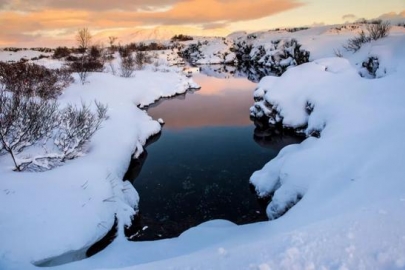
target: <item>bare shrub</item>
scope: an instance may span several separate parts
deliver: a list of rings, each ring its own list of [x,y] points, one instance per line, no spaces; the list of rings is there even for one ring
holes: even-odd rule
[[[389,22],[387,21],[381,22],[383,21],[379,20],[371,23],[367,24],[366,28],[369,33],[369,38],[372,40],[377,40],[381,38],[387,37],[389,33],[391,27]]]
[[[81,58],[78,57],[73,55],[70,55],[66,57],[65,60],[70,62],[77,61]]]
[[[45,53],[52,53],[53,51],[53,49],[45,47],[33,47],[29,49],[31,50]]]
[[[373,40],[377,40],[384,37],[388,36],[391,27],[389,22],[387,21],[383,22],[380,20],[375,20],[377,21],[373,21],[369,22],[365,21],[368,34],[368,35],[363,31],[362,31],[356,36],[355,37],[348,40],[348,44],[343,46],[346,50],[355,52],[359,50],[362,46],[364,44],[369,42]]]
[[[70,50],[66,47],[57,47],[54,52],[53,56],[51,56],[55,59],[59,59],[64,58],[70,55]]]
[[[73,79],[70,72],[66,69],[61,69],[53,70],[39,65],[20,62],[16,63],[8,63],[0,62],[0,84],[4,90],[20,95],[31,96],[37,96],[46,99],[55,99],[62,91],[66,87],[73,82]]]
[[[98,46],[94,46],[94,45],[90,47],[89,57],[94,58],[92,59],[97,59],[101,58],[102,54],[101,51],[102,51],[101,47]]]
[[[121,72],[121,76],[126,78],[131,77],[131,76],[135,70],[135,59],[131,50],[128,46],[124,46],[126,47],[121,47],[119,48],[119,52],[121,59],[120,68]]]
[[[23,149],[36,143],[40,140],[49,136],[51,131],[55,128],[58,104],[54,101],[48,101],[43,99],[24,96],[20,93],[11,93],[0,89],[0,141],[3,149],[10,154],[15,166],[15,170],[22,171],[24,163],[20,163],[16,157],[16,154],[20,153]]]
[[[16,52],[24,50],[27,50],[24,48],[11,47],[7,47],[3,49],[5,51]]]
[[[336,57],[342,58],[343,56],[342,52],[338,49],[334,49],[334,53]]]
[[[121,63],[120,67],[121,71],[121,76],[126,78],[131,77],[133,73],[135,70],[135,59],[132,54],[133,53],[131,53],[124,57],[121,57]]]
[[[37,57],[30,58],[32,59],[30,60],[34,61],[42,59],[51,57],[50,56],[41,54]]]
[[[187,35],[179,34],[180,35],[176,35],[171,38],[171,40],[172,42],[177,41],[188,41],[193,40],[193,37]]]
[[[348,44],[343,46],[347,51],[351,51],[355,52],[359,50],[362,46],[365,43],[370,42],[370,38],[367,36],[366,35],[364,31],[362,31],[358,34],[360,35],[355,36],[355,37],[348,40]]]
[[[59,120],[58,129],[54,138],[54,143],[62,154],[62,162],[68,159],[76,158],[82,154],[83,147],[90,139],[97,130],[101,127],[101,123],[107,118],[107,106],[97,102],[95,102],[97,110],[95,114],[90,110],[90,106],[83,104],[79,107],[72,105],[68,105],[61,113]]]
[[[145,52],[141,51],[137,51],[135,54],[135,63],[137,67],[138,70],[143,69],[144,65],[150,63],[151,63],[151,59]]]
[[[150,51],[161,50],[165,50],[173,48],[172,46],[168,46],[164,44],[160,43],[152,42],[148,44],[143,43],[145,42],[140,42],[138,43],[131,43],[126,46],[128,48],[132,51]]]
[[[95,59],[91,57],[87,56],[83,56],[82,58],[78,58],[76,61],[72,61],[68,63],[69,70],[72,72],[77,72],[79,75],[81,83],[84,84],[87,80],[87,78],[90,72],[102,72],[104,68],[104,64],[103,63],[99,58]]]

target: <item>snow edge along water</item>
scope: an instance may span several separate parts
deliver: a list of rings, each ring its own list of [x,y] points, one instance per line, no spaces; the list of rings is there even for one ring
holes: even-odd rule
[[[65,165],[43,173],[17,173],[12,171],[10,161],[5,155],[0,158],[0,171],[2,180],[0,184],[0,204],[8,206],[0,208],[1,220],[0,268],[7,261],[7,269],[16,263],[16,268],[30,268],[29,262],[36,264],[72,251],[80,250],[91,245],[99,240],[107,233],[114,223],[114,215],[118,220],[118,237],[124,237],[123,226],[129,224],[140,198],[130,182],[122,181],[132,156],[141,154],[147,139],[161,131],[161,125],[139,108],[156,102],[159,98],[174,96],[199,87],[192,79],[186,77],[177,67],[170,67],[168,72],[157,72],[146,70],[137,71],[133,78],[121,78],[108,73],[94,73],[89,76],[89,82],[83,85],[77,81],[68,88],[58,100],[62,106],[69,103],[78,104],[82,103],[91,104],[96,100],[108,105],[108,120],[103,123],[103,127],[95,134],[88,146],[88,151],[85,156],[66,163]],[[36,239],[43,239],[39,243]]]

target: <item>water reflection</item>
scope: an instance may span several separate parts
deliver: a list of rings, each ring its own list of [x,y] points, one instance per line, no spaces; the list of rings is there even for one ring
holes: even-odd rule
[[[136,241],[159,239],[178,236],[186,229],[212,219],[226,219],[238,224],[243,224],[267,220],[265,212],[267,201],[259,200],[249,184],[249,178],[254,171],[262,168],[268,161],[276,156],[281,148],[288,144],[301,142],[301,138],[271,130],[259,123],[253,124],[249,117],[249,108],[253,102],[252,94],[256,85],[245,78],[212,76],[197,74],[193,79],[203,87],[198,91],[168,100],[161,101],[159,105],[148,108],[148,112],[154,119],[163,118],[166,123],[160,137],[155,137],[148,142],[147,152],[138,159],[133,161],[125,179],[131,179],[140,196],[140,214],[136,218],[132,226],[126,230],[127,236]],[[150,143],[158,139],[157,143]]]
[[[236,78],[224,79],[213,77],[209,77],[202,74],[197,74],[192,77],[202,88],[200,90],[177,97],[169,101],[165,100],[160,101],[157,106],[151,106],[147,111],[154,119],[163,118],[166,124],[164,129],[180,129],[188,127],[219,126],[244,126],[252,124],[249,117],[249,109],[252,104],[252,93],[257,85],[243,78]]]
[[[246,78],[254,83],[258,83],[263,77],[268,76],[277,76],[268,69],[262,67],[258,67],[247,65],[240,66],[218,65],[207,65],[205,66],[200,66],[201,73],[211,77],[222,78]]]
[[[251,118],[255,126],[254,132],[253,134],[253,138],[256,143],[262,147],[269,148],[274,150],[279,151],[285,146],[291,144],[298,143],[305,139],[305,135],[296,134],[291,130],[287,130],[280,127],[275,127],[274,125],[270,125],[264,121],[259,120],[255,118]]]

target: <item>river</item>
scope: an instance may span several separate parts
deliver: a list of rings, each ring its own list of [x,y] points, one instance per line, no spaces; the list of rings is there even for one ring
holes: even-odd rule
[[[132,162],[125,179],[132,181],[140,196],[139,213],[132,227],[127,230],[127,234],[131,240],[140,241],[176,237],[189,228],[211,219],[226,219],[238,224],[243,224],[267,220],[265,210],[268,200],[258,199],[248,180],[252,173],[261,168],[276,155],[284,146],[294,143],[300,143],[302,138],[255,125],[249,117],[249,109],[253,102],[252,95],[256,85],[245,77],[209,68],[202,68],[202,73],[194,74],[193,79],[201,86],[199,90],[169,99],[161,100],[146,110],[155,119],[162,118],[165,122],[162,132],[149,141],[145,152],[139,159]]]

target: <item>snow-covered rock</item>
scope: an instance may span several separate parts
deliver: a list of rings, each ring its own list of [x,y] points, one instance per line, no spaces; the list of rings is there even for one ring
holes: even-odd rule
[[[372,199],[383,199],[389,197],[390,192],[396,192],[385,185],[394,186],[399,189],[403,189],[401,175],[405,177],[405,172],[399,164],[404,161],[404,144],[399,141],[399,134],[405,132],[405,125],[398,123],[398,117],[405,117],[405,108],[398,100],[405,99],[405,81],[401,79],[405,70],[405,65],[398,63],[396,72],[376,80],[367,80],[358,74],[358,69],[345,58],[325,58],[289,70],[281,77],[269,82],[263,79],[254,96],[261,96],[266,88],[264,99],[257,101],[251,112],[258,117],[265,115],[270,117],[270,122],[277,122],[273,115],[279,116],[278,120],[283,126],[295,128],[306,127],[305,133],[310,136],[315,130],[320,134],[320,138],[309,138],[301,144],[287,147],[261,170],[252,175],[251,180],[260,196],[274,194],[266,212],[270,219],[277,218],[303,198],[302,207],[308,202],[329,194],[329,196],[340,197],[345,206],[351,198],[345,191],[355,183],[354,188],[359,190],[364,189],[373,194]],[[401,58],[405,56],[405,50],[401,44],[405,44],[405,36],[393,36],[374,43],[370,49],[381,44],[391,44],[384,48]],[[369,186],[379,187],[377,194],[367,188]],[[387,170],[395,173],[387,179]],[[361,203],[367,204],[369,200],[363,199]],[[366,49],[358,53],[367,54]],[[339,192],[331,187],[339,187]],[[394,128],[397,132],[388,132]],[[358,199],[353,197],[353,204]],[[377,145],[379,150],[374,152]],[[311,109],[307,110],[310,103]]]

